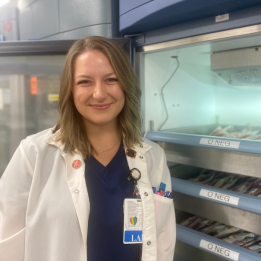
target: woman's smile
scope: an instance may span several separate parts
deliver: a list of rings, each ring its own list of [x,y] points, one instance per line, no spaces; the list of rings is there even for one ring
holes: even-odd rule
[[[110,103],[106,104],[92,104],[88,106],[90,106],[94,109],[99,110],[104,110],[109,108],[112,104],[113,103]]]

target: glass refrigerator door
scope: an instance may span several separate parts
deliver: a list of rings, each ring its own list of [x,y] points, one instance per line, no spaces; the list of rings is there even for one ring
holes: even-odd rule
[[[8,163],[11,157],[21,141],[27,136],[48,128],[54,126],[57,121],[58,117],[59,82],[64,63],[65,55],[46,55],[44,56],[26,56],[0,57],[0,145],[0,173],[2,174]]]
[[[45,129],[53,127],[59,118],[58,107],[60,80],[67,51],[75,41],[73,40],[65,40],[67,41],[29,42],[7,42],[0,43],[0,178],[4,171],[14,152],[19,145],[22,139]],[[129,39],[114,39],[115,43],[129,52]]]
[[[190,40],[184,41],[186,44],[166,49],[155,49],[149,52],[142,52],[143,76],[143,94],[144,132],[151,131],[185,134],[196,136],[203,135],[235,139],[245,139],[259,142],[261,138],[261,35],[256,35],[235,39],[203,42],[192,45],[186,45]],[[178,40],[174,45],[183,41]]]

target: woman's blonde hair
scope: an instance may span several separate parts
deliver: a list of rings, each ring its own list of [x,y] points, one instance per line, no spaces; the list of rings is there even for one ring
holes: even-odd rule
[[[138,82],[128,57],[123,49],[115,44],[113,41],[103,37],[93,36],[75,42],[68,52],[61,77],[59,99],[59,107],[60,117],[55,127],[54,132],[60,131],[57,139],[61,141],[64,145],[64,150],[69,153],[75,153],[76,151],[82,154],[84,158],[91,155],[92,146],[88,140],[84,123],[83,118],[76,108],[74,102],[72,92],[72,88],[74,80],[74,63],[77,56],[87,51],[97,50],[103,53],[108,59],[118,79],[119,84],[123,90],[125,95],[125,103],[123,108],[118,117],[119,130],[122,135],[126,147],[132,148],[134,144],[141,144],[141,126],[140,103],[141,91],[139,87]]]

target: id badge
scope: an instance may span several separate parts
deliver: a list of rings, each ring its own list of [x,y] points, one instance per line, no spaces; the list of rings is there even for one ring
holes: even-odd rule
[[[141,199],[125,199],[124,202],[124,226],[123,243],[125,244],[129,244],[142,243],[142,204]]]

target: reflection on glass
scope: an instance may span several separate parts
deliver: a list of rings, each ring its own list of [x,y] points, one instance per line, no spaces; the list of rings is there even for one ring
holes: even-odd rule
[[[22,56],[18,57],[0,57],[0,176],[1,176],[12,156],[22,139],[29,135],[36,133],[40,131],[54,126],[58,118],[58,104],[59,84],[65,56],[33,56],[25,57]]]
[[[144,95],[145,131],[153,130],[198,135],[210,135],[240,139],[261,140],[261,48],[257,47],[256,43],[261,41],[261,35],[246,39],[240,39],[211,43],[206,43],[190,46],[178,47],[162,51],[156,51],[144,55]]]

